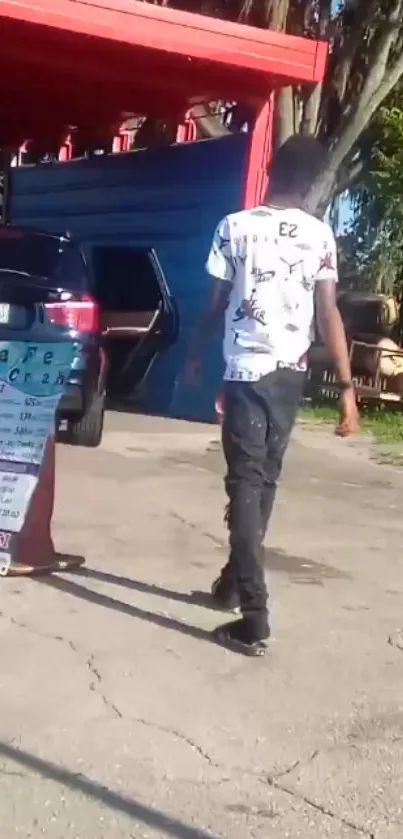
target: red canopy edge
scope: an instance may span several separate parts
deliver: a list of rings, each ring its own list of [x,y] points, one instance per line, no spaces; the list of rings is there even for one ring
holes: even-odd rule
[[[287,81],[315,83],[322,81],[327,55],[327,43],[311,40],[215,19],[130,0],[26,0],[0,0],[0,16],[31,23],[128,44],[138,48],[148,49],[205,61],[220,65],[264,74],[281,83]]]
[[[147,114],[179,121],[193,104],[224,99],[250,105],[255,115],[245,187],[245,203],[248,207],[260,199],[266,183],[266,165],[271,153],[274,115],[274,90],[284,85],[299,83],[312,85],[323,81],[328,51],[327,43],[174,10],[133,0],[0,0],[0,145],[17,145],[27,138],[60,137],[67,126],[72,125],[94,134],[105,128],[109,130],[130,114]]]

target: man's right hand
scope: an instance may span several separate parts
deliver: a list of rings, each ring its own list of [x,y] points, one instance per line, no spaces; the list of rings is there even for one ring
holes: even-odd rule
[[[340,422],[336,430],[337,436],[345,437],[358,433],[360,419],[356,399],[354,387],[353,386],[342,393],[340,400]]]
[[[184,371],[184,381],[186,385],[192,386],[196,386],[200,384],[201,376],[201,369],[202,367],[201,360],[197,358],[190,358],[186,363]]]

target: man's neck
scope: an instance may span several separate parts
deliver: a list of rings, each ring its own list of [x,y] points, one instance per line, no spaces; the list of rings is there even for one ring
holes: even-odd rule
[[[300,200],[287,196],[288,197],[276,196],[273,195],[265,200],[265,206],[275,209],[284,210],[294,209],[298,208],[300,204]]]

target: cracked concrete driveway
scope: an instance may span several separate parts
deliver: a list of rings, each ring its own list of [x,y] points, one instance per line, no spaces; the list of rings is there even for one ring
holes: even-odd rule
[[[85,571],[43,580],[1,580],[0,822],[3,836],[60,839],[172,838],[177,839],[245,839],[399,837],[403,836],[403,567],[403,473],[375,464],[366,441],[342,442],[327,432],[298,427],[290,451],[266,557],[273,599],[274,641],[265,660],[248,660],[211,644],[209,633],[221,617],[204,606],[200,592],[207,590],[225,555],[226,534],[222,521],[222,466],[215,428],[119,414],[111,415],[101,450],[58,448],[58,487],[55,533],[58,549],[86,554]]]

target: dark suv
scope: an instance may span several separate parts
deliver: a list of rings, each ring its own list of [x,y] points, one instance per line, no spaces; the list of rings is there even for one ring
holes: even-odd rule
[[[34,297],[36,302],[42,303],[50,322],[63,328],[66,335],[82,345],[82,352],[70,375],[66,391],[60,402],[57,421],[67,420],[67,440],[78,445],[95,447],[101,442],[107,389],[112,398],[138,404],[146,386],[149,372],[158,356],[176,340],[179,330],[178,310],[168,287],[163,270],[153,248],[122,245],[95,246],[91,248],[91,264],[88,268],[80,248],[71,238],[11,225],[0,226],[0,320],[9,307],[1,307],[1,302],[16,294]]]
[[[62,326],[72,340],[77,341],[82,345],[82,353],[72,369],[65,394],[61,400],[58,419],[66,419],[69,441],[84,446],[98,446],[101,440],[104,420],[106,377],[106,360],[99,325],[99,307],[90,294],[90,278],[84,258],[79,247],[66,236],[58,236],[33,230],[6,225],[0,227],[0,300],[7,299],[14,288],[34,290],[38,301],[42,302],[51,323]]]

